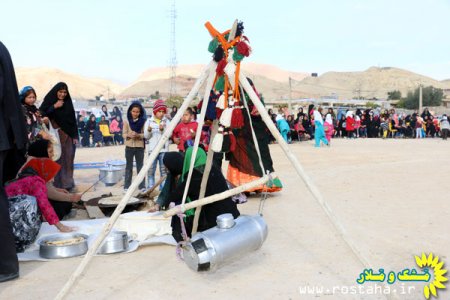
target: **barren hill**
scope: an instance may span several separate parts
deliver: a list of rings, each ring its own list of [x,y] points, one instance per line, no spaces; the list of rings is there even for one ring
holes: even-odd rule
[[[256,82],[258,91],[263,93],[265,98],[274,99],[281,97],[287,97],[289,90],[289,77],[299,81],[310,75],[305,73],[286,71],[272,65],[251,63],[243,63],[242,66],[243,73]],[[151,68],[142,73],[134,83],[128,87],[120,94],[119,98],[122,99],[138,97],[146,97],[158,91],[164,96],[168,95],[169,87],[170,70],[167,68]],[[176,81],[177,89],[177,93],[184,96],[188,94],[204,67],[203,65],[182,65],[177,67],[177,77]]]
[[[72,98],[77,99],[95,99],[95,96],[103,95],[106,97],[109,91],[109,96],[112,97],[117,96],[124,88],[124,87],[105,79],[88,78],[73,74],[67,73],[57,69],[45,68],[16,68],[16,74],[19,91],[23,86],[30,85],[36,89],[38,99],[42,100],[49,90],[57,83],[62,81],[67,83]]]
[[[243,65],[243,72],[254,81],[259,92],[263,94],[266,99],[270,100],[294,98],[304,98],[337,97],[341,99],[349,99],[358,97],[383,99],[387,98],[387,93],[394,90],[400,90],[404,96],[410,91],[414,90],[420,84],[426,86],[431,85],[438,88],[450,88],[450,80],[438,81],[431,78],[402,69],[387,67],[383,68],[373,67],[361,72],[328,72],[318,77],[312,77],[304,73],[289,72],[270,65],[248,63]],[[147,96],[157,91],[166,96],[169,88],[169,72],[167,68],[148,69],[137,79],[135,83],[123,91],[119,97],[123,98]],[[187,95],[201,71],[202,65],[184,65],[177,69],[177,92],[181,95]],[[291,92],[289,88],[289,77],[293,78]]]
[[[328,72],[318,77],[309,77],[293,84],[293,89],[302,93],[314,95],[316,97],[334,95],[340,98],[352,98],[361,96],[367,99],[374,98],[382,99],[387,97],[387,92],[395,90],[400,90],[402,95],[406,95],[408,91],[412,91],[421,84],[425,86],[433,86],[437,88],[444,88],[446,84],[428,77],[405,70],[397,68],[384,67],[386,68],[372,67],[362,72]]]
[[[343,99],[349,99],[360,96],[369,99],[373,98],[386,99],[388,91],[400,90],[404,96],[410,91],[414,90],[420,83],[426,86],[431,85],[438,88],[450,89],[450,79],[441,81],[408,71],[396,68],[381,68],[373,67],[361,72],[327,72],[318,77],[312,77],[305,73],[287,71],[271,65],[251,63],[242,63],[243,73],[254,81],[258,91],[263,94],[265,100],[275,100],[293,98],[314,98],[334,96]],[[136,81],[126,88],[110,81],[102,79],[88,78],[73,74],[67,73],[57,69],[43,68],[17,68],[16,72],[19,88],[29,84],[36,89],[39,99],[43,98],[53,85],[60,81],[68,83],[72,97],[76,99],[92,99],[100,95],[114,97],[121,99],[140,97],[147,97],[159,90],[161,96],[167,96],[169,89],[169,68],[155,68],[149,69],[141,74]],[[182,65],[177,68],[177,75],[176,84],[178,94],[184,96],[188,94],[204,66],[200,65]],[[289,76],[292,80],[291,91],[289,89]]]

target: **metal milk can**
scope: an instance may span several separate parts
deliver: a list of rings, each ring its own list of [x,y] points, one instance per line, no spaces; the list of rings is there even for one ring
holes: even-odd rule
[[[264,219],[259,215],[250,216],[246,215],[241,215],[235,220],[231,214],[227,213],[218,216],[216,220],[217,226],[209,229],[203,232],[197,232],[183,248],[183,254],[184,260],[189,267],[196,271],[214,271],[228,262],[260,248],[267,237],[268,229]]]

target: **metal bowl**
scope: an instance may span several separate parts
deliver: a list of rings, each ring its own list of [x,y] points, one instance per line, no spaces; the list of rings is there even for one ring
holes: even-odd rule
[[[44,258],[54,259],[63,258],[73,257],[83,255],[87,252],[88,248],[87,241],[88,239],[88,235],[77,233],[65,233],[63,234],[56,234],[44,237],[38,241],[39,247],[39,255]],[[83,237],[83,241],[74,244],[66,245],[49,245],[48,242],[62,241],[79,237]]]
[[[128,250],[129,244],[128,235],[126,231],[113,231],[107,236],[102,245],[97,252],[97,253],[102,254],[109,254],[123,252]]]

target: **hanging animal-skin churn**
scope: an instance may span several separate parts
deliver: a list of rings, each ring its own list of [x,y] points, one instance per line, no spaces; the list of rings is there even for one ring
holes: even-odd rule
[[[196,234],[183,247],[183,257],[185,262],[192,270],[200,272],[203,271],[213,271],[230,262],[260,248],[264,242],[268,233],[268,229],[266,223],[260,215],[249,216],[244,214],[235,219],[230,213],[217,216],[217,226]]]

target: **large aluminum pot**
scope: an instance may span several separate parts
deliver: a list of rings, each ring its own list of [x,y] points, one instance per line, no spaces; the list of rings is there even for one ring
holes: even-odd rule
[[[105,162],[106,167],[107,166],[111,166],[113,167],[120,168],[122,171],[122,176],[126,175],[125,174],[126,165],[126,161],[120,160],[109,160]]]
[[[38,241],[39,247],[39,255],[44,258],[54,259],[71,257],[78,256],[82,255],[86,253],[88,249],[87,241],[88,239],[88,235],[77,233],[62,233],[60,234],[56,234],[44,237]]]
[[[99,248],[98,253],[101,254],[109,254],[122,252],[127,251],[129,246],[129,242],[128,235],[126,231],[112,231],[106,238],[103,242],[101,247]]]
[[[242,215],[235,220],[231,214],[222,214],[217,217],[217,226],[196,234],[192,238],[183,248],[183,254],[184,260],[189,267],[195,271],[214,271],[228,262],[260,248],[266,239],[268,232],[267,226],[263,218],[259,215],[252,216]]]
[[[100,168],[99,171],[99,178],[106,186],[110,186],[114,185],[122,179],[122,169],[110,166],[108,167]]]

